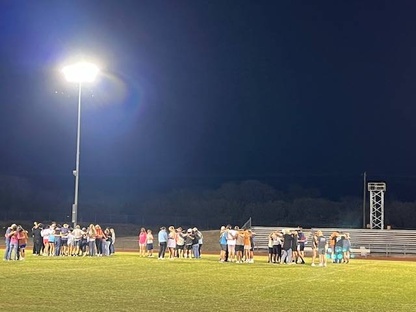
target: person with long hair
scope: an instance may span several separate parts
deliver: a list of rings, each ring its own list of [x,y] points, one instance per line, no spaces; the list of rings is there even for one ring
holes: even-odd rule
[[[28,231],[27,231],[20,226],[18,228],[18,232],[19,250],[19,259],[21,260],[25,260],[25,250],[27,245],[28,239]]]
[[[169,253],[169,258],[170,260],[174,260],[175,259],[176,243],[176,232],[174,227],[172,226],[169,227],[168,241],[167,246]]]
[[[96,232],[96,236],[95,243],[97,250],[97,256],[102,256],[103,252],[103,243],[104,235],[103,230],[102,230],[100,225],[97,224],[95,227]]]
[[[349,233],[345,233],[342,249],[343,253],[343,262],[347,264],[349,263],[350,257],[351,242],[350,241],[350,235]]]
[[[87,231],[88,241],[89,252],[89,256],[95,256],[96,254],[96,234],[97,236],[96,227],[92,224],[91,223]]]
[[[55,231],[56,225],[57,224],[53,223],[52,224],[50,227],[48,238],[48,255],[53,256],[55,256]]]
[[[146,256],[146,244],[147,236],[146,229],[142,227],[140,230],[138,237],[139,251],[139,256],[144,257]]]

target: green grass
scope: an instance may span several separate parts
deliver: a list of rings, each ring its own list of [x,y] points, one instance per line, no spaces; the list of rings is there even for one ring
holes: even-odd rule
[[[325,268],[303,265],[289,266],[266,264],[266,257],[257,257],[255,264],[218,263],[217,256],[204,256],[202,260],[185,259],[160,261],[155,258],[141,258],[135,253],[119,253],[112,257],[92,258],[55,258],[27,256],[25,261],[0,262],[0,305],[2,311],[45,311],[45,307],[74,311],[235,311],[239,310],[258,311],[416,311],[416,282],[414,278],[416,270],[416,262],[364,260],[353,260],[349,265],[338,265],[330,264]]]

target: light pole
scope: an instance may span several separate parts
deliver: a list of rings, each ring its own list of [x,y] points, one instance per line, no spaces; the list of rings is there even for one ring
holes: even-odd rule
[[[66,79],[69,82],[73,82],[78,84],[78,107],[77,130],[76,157],[76,167],[73,173],[75,177],[75,187],[74,202],[72,206],[72,221],[75,227],[77,224],[78,202],[79,184],[79,172],[80,152],[81,116],[81,106],[82,84],[86,82],[93,82],[97,75],[99,70],[94,64],[85,62],[82,62],[67,66],[62,69]]]

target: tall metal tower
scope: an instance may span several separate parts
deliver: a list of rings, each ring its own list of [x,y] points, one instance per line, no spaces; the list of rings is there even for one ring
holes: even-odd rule
[[[386,183],[382,182],[368,182],[368,190],[370,193],[370,229],[384,229],[384,193],[386,190]]]

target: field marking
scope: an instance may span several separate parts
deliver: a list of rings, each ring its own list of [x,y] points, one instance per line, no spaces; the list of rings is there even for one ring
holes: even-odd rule
[[[264,291],[266,289],[273,288],[284,283],[284,284],[288,283],[295,284],[300,282],[311,281],[315,279],[315,277],[307,277],[307,276],[300,278],[295,279],[291,278],[285,278],[281,276],[279,276],[278,283],[269,285],[266,285],[262,287],[258,287],[255,289],[250,290],[246,291],[242,294],[236,295],[240,297],[244,297],[248,294],[256,293],[260,291]],[[329,276],[335,274],[340,272],[338,271],[328,271],[327,268],[329,267],[316,267],[313,269],[322,270],[323,272],[323,276]],[[363,264],[359,266],[348,266],[346,265],[342,267],[348,270],[354,270],[359,268],[371,266],[370,262],[367,264]],[[268,262],[267,265],[271,265]]]

